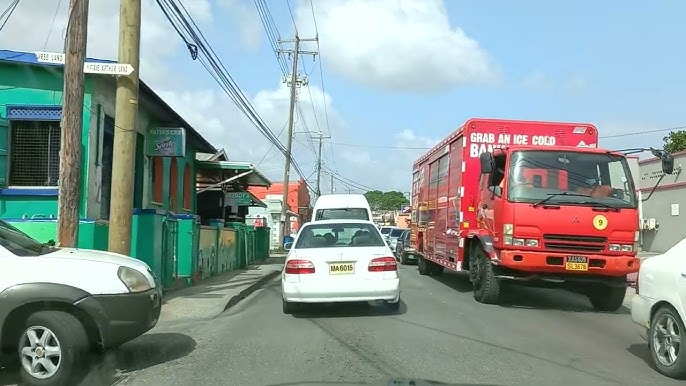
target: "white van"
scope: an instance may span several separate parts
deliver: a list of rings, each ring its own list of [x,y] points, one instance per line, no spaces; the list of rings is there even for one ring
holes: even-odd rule
[[[17,364],[24,385],[77,385],[88,370],[86,364],[91,348],[112,349],[145,333],[157,324],[162,304],[162,293],[149,266],[140,260],[110,252],[56,247],[38,242],[10,224],[0,220],[0,360],[5,367]]]
[[[345,219],[356,220],[372,221],[372,213],[368,202],[365,196],[361,194],[330,194],[320,196],[317,200],[314,207],[311,221],[330,220],[341,220]]]

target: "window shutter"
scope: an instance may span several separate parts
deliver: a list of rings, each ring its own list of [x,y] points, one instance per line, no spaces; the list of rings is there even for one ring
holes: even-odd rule
[[[3,188],[7,186],[7,178],[8,172],[7,167],[8,161],[7,163],[8,156],[7,152],[8,146],[9,129],[9,124],[7,120],[0,118],[0,188]]]

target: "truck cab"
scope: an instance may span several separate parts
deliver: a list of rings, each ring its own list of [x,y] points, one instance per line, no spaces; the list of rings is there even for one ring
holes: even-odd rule
[[[504,279],[542,283],[562,283],[587,295],[596,309],[615,310],[621,306],[626,289],[626,275],[638,271],[637,247],[638,199],[629,167],[625,155],[594,148],[513,146],[482,153],[480,157],[481,171],[477,208],[477,227],[492,244],[492,249],[484,248],[470,255],[470,270],[476,285],[482,284],[479,279],[494,280],[491,284],[484,283],[483,302],[490,302],[488,298],[497,296],[497,280]],[[487,255],[489,264],[480,264],[479,258]],[[478,268],[492,272],[484,276]]]

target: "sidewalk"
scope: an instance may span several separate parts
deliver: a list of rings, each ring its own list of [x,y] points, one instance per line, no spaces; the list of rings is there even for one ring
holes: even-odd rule
[[[252,265],[246,269],[233,271],[217,276],[209,278],[194,286],[170,291],[165,293],[161,314],[157,325],[196,319],[203,319],[215,317],[247,296],[278,276],[282,269],[285,256],[272,254],[270,258]]]

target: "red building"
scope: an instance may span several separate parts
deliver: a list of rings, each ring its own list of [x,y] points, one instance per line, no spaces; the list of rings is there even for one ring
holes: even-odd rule
[[[302,224],[310,220],[311,214],[310,196],[307,185],[303,179],[295,182],[290,182],[289,185],[287,200],[287,204],[290,210],[291,211],[298,214],[298,219],[296,229]],[[269,188],[254,186],[248,188],[249,192],[261,200],[265,200],[268,195],[277,195],[281,196],[283,193],[283,182],[273,182]]]

